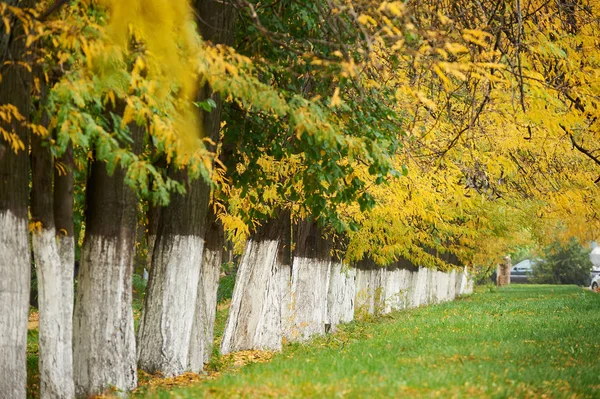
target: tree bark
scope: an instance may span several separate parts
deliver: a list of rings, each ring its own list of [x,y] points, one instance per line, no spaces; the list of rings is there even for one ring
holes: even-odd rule
[[[236,351],[251,349],[280,350],[282,342],[281,276],[282,264],[286,264],[281,248],[289,244],[285,242],[285,232],[289,227],[289,218],[286,216],[272,219],[259,228],[247,244],[238,269],[236,280],[229,313],[221,344],[221,355]]]
[[[326,324],[330,324],[328,320],[328,298],[331,263],[331,252],[332,243],[323,237],[321,231],[316,222],[305,220],[298,223],[296,227],[294,256],[292,261],[291,278],[290,318],[292,322],[290,327],[285,333],[287,339],[291,341],[304,341],[315,335],[323,335],[326,331]]]
[[[345,267],[339,260],[333,260],[331,266],[328,295],[327,304],[327,321],[329,325],[329,331],[334,332],[340,323],[346,323],[352,321],[354,317],[354,313],[355,293],[356,285],[355,281],[356,277],[356,269],[352,269]]]
[[[64,154],[56,160],[64,166],[60,170],[54,167],[54,201],[53,205],[54,220],[56,232],[56,241],[58,250],[58,254],[61,261],[61,279],[64,283],[62,288],[63,318],[62,324],[65,332],[67,342],[72,342],[72,328],[74,296],[75,243],[74,230],[73,208],[74,204],[74,178],[73,172],[74,168],[73,149],[71,144],[69,144]],[[64,362],[72,364],[72,349],[66,353],[67,357]]]
[[[404,309],[408,306],[408,294],[410,290],[410,285],[412,281],[412,272],[408,269],[396,267],[388,271],[388,274],[386,282],[384,304],[384,313],[389,313],[393,311]]]
[[[206,238],[198,287],[196,308],[189,350],[188,367],[192,372],[200,372],[203,368],[203,364],[209,360],[213,349],[214,330],[217,302],[217,292],[225,240],[223,228],[218,221],[213,209],[208,209]],[[216,44],[232,45],[234,37],[235,14],[233,5],[229,1],[215,0],[196,0],[195,5],[198,16],[197,20],[200,32],[204,39]],[[215,107],[210,113],[203,112],[203,126],[205,134],[215,143],[219,141],[221,118],[223,103],[221,96],[213,92],[209,86],[205,85],[199,94],[199,101],[210,98],[214,101]],[[215,151],[216,147],[212,146],[211,150]]]
[[[188,357],[188,369],[193,372],[198,372],[202,371],[204,363],[209,360],[213,349],[214,330],[217,302],[217,294],[224,240],[224,231],[213,212],[209,208],[208,221],[208,227],[205,240],[205,244],[198,286],[196,306]]]
[[[38,282],[39,300],[39,352],[40,394],[41,398],[74,398],[72,352],[72,317],[73,297],[73,276],[64,273],[56,237],[53,203],[53,161],[48,142],[40,136],[33,135],[31,148],[32,170],[31,217],[36,226],[32,234],[32,241]]]
[[[376,264],[371,260],[367,259],[359,262],[357,266],[355,309],[355,317],[359,319],[364,317],[369,314],[380,314],[384,310],[386,278],[386,270]]]
[[[137,381],[134,329],[132,306],[132,275],[134,266],[137,213],[137,198],[135,192],[125,184],[125,170],[117,166],[112,176],[107,173],[105,161],[95,161],[92,165],[87,187],[86,200],[86,233],[82,251],[81,264],[79,272],[77,296],[74,314],[74,338],[73,342],[75,387],[77,396],[90,396],[98,394],[112,387],[122,391],[128,391],[136,387]],[[143,129],[137,126],[131,126],[135,152],[140,151]]]
[[[27,155],[28,141],[28,130],[25,125],[14,119],[10,122],[0,120],[0,127],[10,133],[15,133],[24,145],[24,150],[15,152],[0,133],[0,249],[0,301],[2,308],[0,313],[0,395],[9,398],[21,399],[26,397],[26,356],[30,279],[30,252],[28,236],[28,159]],[[25,61],[25,37],[18,21],[14,18],[11,22],[11,34],[2,33],[0,37],[0,73],[2,80],[0,87],[0,105],[13,104],[24,118],[29,117],[31,99],[30,94],[31,75],[24,69],[11,61]],[[31,7],[32,1],[8,0],[7,5],[12,6]]]
[[[152,265],[146,293],[144,308],[138,333],[138,360],[140,368],[151,373],[159,371],[167,377],[182,374],[187,369],[190,339],[195,310],[199,277],[203,251],[207,209],[210,190],[207,184],[200,179],[190,182],[187,195],[172,195],[170,204],[162,210],[152,257]],[[169,172],[171,177],[181,181],[186,180],[185,171],[177,170],[175,166],[171,166]]]
[[[167,208],[162,210],[152,257],[152,263],[144,310],[138,334],[138,361],[141,368],[151,372],[159,371],[168,376],[181,374],[188,368],[200,372],[204,360],[209,356],[208,345],[216,310],[216,289],[219,281],[215,279],[215,263],[202,270],[203,253],[204,249],[210,188],[204,181],[197,180],[190,183],[190,191],[185,197],[175,196]],[[227,2],[212,0],[200,0],[195,2],[200,31],[204,38],[213,42],[230,44],[233,40],[233,7]],[[221,97],[206,85],[200,89],[197,100],[204,101],[211,98],[217,106],[211,112],[202,114],[203,131],[214,143],[219,140],[222,104]],[[212,258],[216,255],[212,252],[205,257],[218,262],[220,270],[220,260]],[[207,310],[214,303],[215,311]],[[182,177],[179,172],[173,172],[176,177]]]

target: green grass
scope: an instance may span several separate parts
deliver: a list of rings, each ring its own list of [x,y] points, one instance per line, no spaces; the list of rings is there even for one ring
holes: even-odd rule
[[[490,397],[494,398],[517,397],[600,397],[600,295],[572,286],[538,286],[524,285],[498,289],[486,289],[454,302],[401,312],[368,322],[354,322],[341,327],[338,333],[316,339],[307,345],[295,344],[289,345],[269,363],[249,365],[236,372],[229,372],[218,379],[184,389],[158,391],[147,396],[156,398],[239,397],[279,396],[284,397]]]
[[[27,341],[27,398],[35,398],[39,397],[38,391],[39,389],[39,379],[38,356],[39,352],[38,347],[38,329],[28,330]]]

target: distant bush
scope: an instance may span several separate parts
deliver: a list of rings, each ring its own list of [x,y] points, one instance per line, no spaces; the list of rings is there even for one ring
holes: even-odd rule
[[[590,274],[593,266],[589,257],[589,251],[585,247],[581,246],[577,239],[573,238],[563,245],[559,242],[556,242],[546,248],[543,261],[536,264],[533,269],[532,282],[540,284],[574,284],[583,286],[589,285],[590,279]]]
[[[220,303],[229,299],[231,299],[233,292],[237,271],[237,266],[233,262],[229,262],[223,264],[221,268],[224,275],[220,278],[218,290],[217,295],[217,302]]]

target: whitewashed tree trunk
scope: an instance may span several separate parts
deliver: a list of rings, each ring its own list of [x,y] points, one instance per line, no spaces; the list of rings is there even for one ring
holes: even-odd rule
[[[38,281],[39,303],[39,348],[40,398],[74,398],[74,393],[72,354],[72,320],[73,298],[73,279],[72,274],[68,275],[61,259],[54,228],[48,229],[44,228],[39,231],[35,231],[32,235],[32,240]],[[70,256],[65,252],[73,248],[68,246],[61,248],[65,259]]]
[[[239,266],[238,270],[228,317],[221,344],[221,353],[225,354],[236,351],[252,349],[275,350],[280,350],[282,338],[281,309],[281,278],[278,257],[279,240],[273,239],[255,241],[251,239],[247,244]]]
[[[294,313],[292,297],[292,266],[281,264],[279,267],[279,277],[280,307],[282,336],[286,340],[291,336],[294,323]]]
[[[137,386],[136,354],[132,305],[132,281],[135,253],[137,215],[137,198],[135,192],[125,184],[125,170],[117,166],[110,176],[105,162],[96,159],[92,164],[86,187],[86,231],[82,250],[73,320],[73,367],[76,396],[88,397],[99,394],[110,388],[126,392]],[[133,141],[133,150],[139,153],[143,144],[143,128],[131,124],[130,129]]]
[[[464,273],[466,281],[465,293],[467,294],[471,294],[473,293],[474,285],[474,281],[471,277],[467,266],[465,266],[464,269]]]
[[[383,312],[384,314],[389,313],[394,310],[402,309],[402,269],[391,269],[387,271],[387,277],[385,283]]]
[[[418,307],[427,304],[427,285],[429,274],[427,268],[420,267],[413,277],[414,281],[413,283],[414,285],[412,303],[412,307]]]
[[[374,296],[375,314],[379,315],[384,313],[385,305],[385,290],[387,285],[388,273],[388,269],[381,267],[375,270],[374,279]]]
[[[293,323],[286,337],[291,341],[304,341],[315,335],[321,335],[325,333],[325,324],[328,324],[327,315],[327,307],[328,289],[331,261],[328,259],[308,258],[302,257],[294,257],[292,267],[291,302],[290,306]]]
[[[145,304],[138,333],[138,362],[141,369],[150,372],[160,371],[164,376],[173,376],[183,374],[187,368],[190,339],[196,304],[198,284],[205,238],[192,235],[181,236],[173,235],[165,235],[158,238],[155,246]]]
[[[438,294],[439,302],[446,302],[452,299],[449,295],[450,273],[439,272],[438,281]]]
[[[73,300],[73,275],[66,276],[63,271],[63,264],[56,235],[55,211],[59,213],[58,218],[71,225],[59,232],[63,237],[72,234],[72,175],[54,181],[54,161],[48,145],[48,139],[34,134],[31,140],[31,174],[32,178],[30,202],[31,221],[37,225],[32,234],[32,241],[38,286],[39,330],[39,354],[38,359],[40,378],[40,395],[41,399],[52,398],[73,398],[75,394],[74,389],[72,355],[72,317],[66,318],[68,312],[72,312]],[[41,123],[47,126],[49,122],[48,114],[42,113]],[[41,85],[42,101],[45,101],[46,85]],[[59,199],[60,203],[55,205],[55,197]],[[71,248],[61,248],[64,252]]]
[[[413,274],[410,270],[406,269],[400,269],[400,275],[401,285],[400,283],[401,291],[401,309],[407,309],[410,305],[410,299],[412,287],[413,278]]]
[[[457,273],[455,269],[454,269],[450,272],[449,276],[448,289],[448,298],[450,301],[455,299],[456,295],[456,283]]]
[[[71,374],[66,378],[70,378],[74,394],[73,365],[73,317],[75,296],[74,291],[75,246],[75,241],[73,236],[64,236],[60,235],[56,237],[59,257],[61,261],[62,299],[62,331],[64,335],[64,339],[68,346],[67,350],[63,352],[64,356],[63,361],[67,368],[67,372]]]
[[[356,276],[356,286],[355,309],[355,318],[359,319],[364,318],[366,315],[375,313],[374,296],[374,286],[373,288],[374,275],[373,270],[357,269]]]
[[[132,300],[132,284],[134,235],[130,236],[131,242],[121,240],[117,237],[92,235],[87,237],[83,247],[78,282],[77,298],[74,315],[73,332],[74,337],[73,346],[75,386],[76,396],[88,396],[102,393],[108,388],[113,387],[121,391],[129,391],[137,386],[137,374],[133,316],[131,304]]]
[[[0,396],[17,399],[26,398],[26,362],[27,328],[29,305],[30,271],[30,256],[27,219],[23,217],[17,217],[9,211],[0,211],[0,266],[0,302],[2,309],[0,313]]]
[[[213,248],[207,246],[204,251],[198,286],[197,299],[188,356],[188,369],[193,372],[197,373],[203,370],[203,364],[209,360],[212,352],[214,336],[214,327],[217,303],[217,292],[221,266],[222,250]]]
[[[438,281],[437,277],[437,270],[429,269],[428,268],[427,285],[427,294],[426,299],[427,297],[426,303],[427,305],[431,304],[435,304],[437,299],[437,285]]]
[[[357,269],[355,306],[355,317],[359,318],[363,317],[367,314],[382,314],[385,310],[385,301],[386,293],[385,293],[387,277],[387,270],[376,266],[369,269]]]
[[[468,294],[472,293],[472,284],[469,283],[467,268],[466,265],[461,272],[457,272],[456,289],[456,295],[461,295]]]
[[[6,122],[0,118],[0,129],[16,136],[23,145],[23,150],[15,152],[4,138],[6,134],[0,134],[0,378],[0,396],[12,399],[23,399],[26,394],[26,363],[27,329],[30,287],[30,251],[28,235],[28,217],[29,165],[28,152],[30,131],[26,123]],[[30,122],[29,118],[31,107],[32,77],[26,68],[15,67],[17,61],[29,64],[31,51],[27,51],[26,39],[20,18],[5,18],[4,22],[10,24],[6,28],[11,31],[10,35],[4,33],[0,37],[0,75],[2,79],[0,86],[0,106],[10,104],[25,118],[24,122]],[[23,8],[34,7],[37,3],[32,0],[5,0],[4,5]]]
[[[329,323],[331,331],[335,331],[337,324],[353,321],[354,316],[355,286],[356,269],[347,269],[341,262],[332,262],[329,281],[328,302],[328,313],[327,322]]]

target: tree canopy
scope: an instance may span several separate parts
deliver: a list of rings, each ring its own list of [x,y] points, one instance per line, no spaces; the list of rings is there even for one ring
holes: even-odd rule
[[[205,41],[196,29],[194,11],[186,1],[165,2],[160,0],[128,2],[79,0],[70,2],[39,2],[34,10],[0,3],[5,37],[9,37],[13,19],[22,21],[27,37],[27,54],[8,62],[34,72],[35,114],[22,116],[10,103],[1,105],[0,118],[9,124],[26,123],[33,134],[46,137],[54,155],[59,157],[71,142],[81,171],[90,159],[105,161],[110,170],[118,165],[126,169],[126,181],[141,197],[166,206],[171,192],[184,193],[188,183],[166,174],[166,164],[189,168],[191,178],[203,177],[213,185],[213,206],[232,239],[243,243],[254,226],[280,210],[289,210],[295,220],[309,216],[348,243],[347,261],[355,261],[367,256],[382,264],[404,259],[445,269],[451,256],[464,264],[491,260],[517,243],[571,237],[596,238],[598,233],[597,190],[600,161],[598,154],[599,3],[595,1],[491,1],[484,4],[467,1],[382,2],[323,0],[309,3],[291,0],[269,3],[246,0],[232,1],[239,21],[233,46]],[[218,143],[203,136],[197,108],[210,111],[215,105],[211,99],[196,100],[200,85],[207,84],[225,99],[224,118]],[[132,151],[131,123],[144,127],[144,150],[138,154]],[[17,152],[26,150],[16,134],[2,127],[3,146]]]

